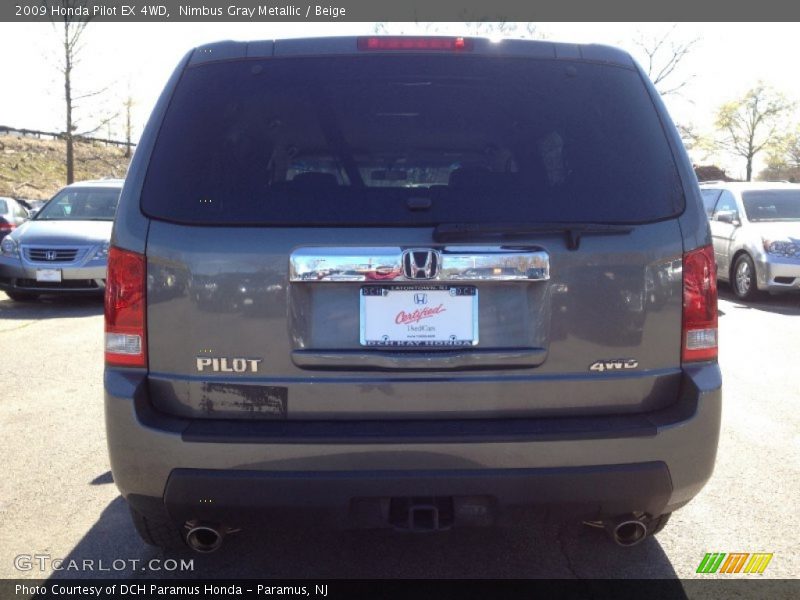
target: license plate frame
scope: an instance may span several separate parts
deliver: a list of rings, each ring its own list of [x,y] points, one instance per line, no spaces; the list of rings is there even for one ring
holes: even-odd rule
[[[479,300],[477,287],[466,285],[365,285],[359,289],[360,305],[359,325],[360,329],[360,344],[366,347],[400,349],[450,349],[476,347],[479,343],[479,329],[478,314]]]
[[[36,274],[36,282],[62,282],[62,269],[37,269]]]

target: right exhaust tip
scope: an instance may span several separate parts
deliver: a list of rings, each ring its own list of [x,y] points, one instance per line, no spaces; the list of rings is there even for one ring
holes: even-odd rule
[[[186,536],[186,543],[192,550],[202,553],[210,553],[216,551],[221,546],[223,537],[220,531],[211,526],[203,525],[199,525],[190,529]]]
[[[613,521],[607,528],[613,540],[619,545],[625,547],[630,547],[638,544],[646,538],[648,533],[646,524],[639,520],[631,519]]]

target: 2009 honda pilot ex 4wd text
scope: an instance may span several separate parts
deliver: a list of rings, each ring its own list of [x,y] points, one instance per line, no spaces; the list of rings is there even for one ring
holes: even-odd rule
[[[679,137],[650,81],[625,52],[601,46],[454,38],[369,37],[218,43],[191,50],[171,78],[149,121],[125,182],[114,228],[107,280],[105,402],[112,472],[145,541],[162,546],[186,542],[198,551],[214,550],[229,531],[331,516],[341,525],[426,530],[490,523],[525,508],[562,509],[572,517],[605,526],[620,544],[633,544],[662,527],[671,512],[693,499],[711,475],[717,446],[721,404],[714,255],[698,186]]]

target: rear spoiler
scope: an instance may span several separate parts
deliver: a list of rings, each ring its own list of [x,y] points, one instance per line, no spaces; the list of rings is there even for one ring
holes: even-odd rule
[[[341,37],[305,38],[243,42],[233,41],[222,41],[199,46],[192,53],[189,66],[212,62],[254,58],[347,55],[362,55],[366,53],[443,54],[448,40],[461,40],[467,43],[453,43],[453,53],[486,56],[519,57],[541,59],[581,60],[631,68],[636,68],[630,55],[621,49],[602,45],[585,45],[528,40],[504,40],[495,42],[485,38],[425,37],[416,36],[405,38],[398,36],[353,36]],[[401,44],[380,43],[404,40],[416,40],[409,49]]]

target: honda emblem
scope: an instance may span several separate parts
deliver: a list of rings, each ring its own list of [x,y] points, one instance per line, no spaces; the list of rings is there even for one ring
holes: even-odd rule
[[[403,272],[406,279],[423,280],[433,279],[437,276],[439,268],[440,260],[438,252],[428,249],[411,249],[403,252],[402,258]]]

